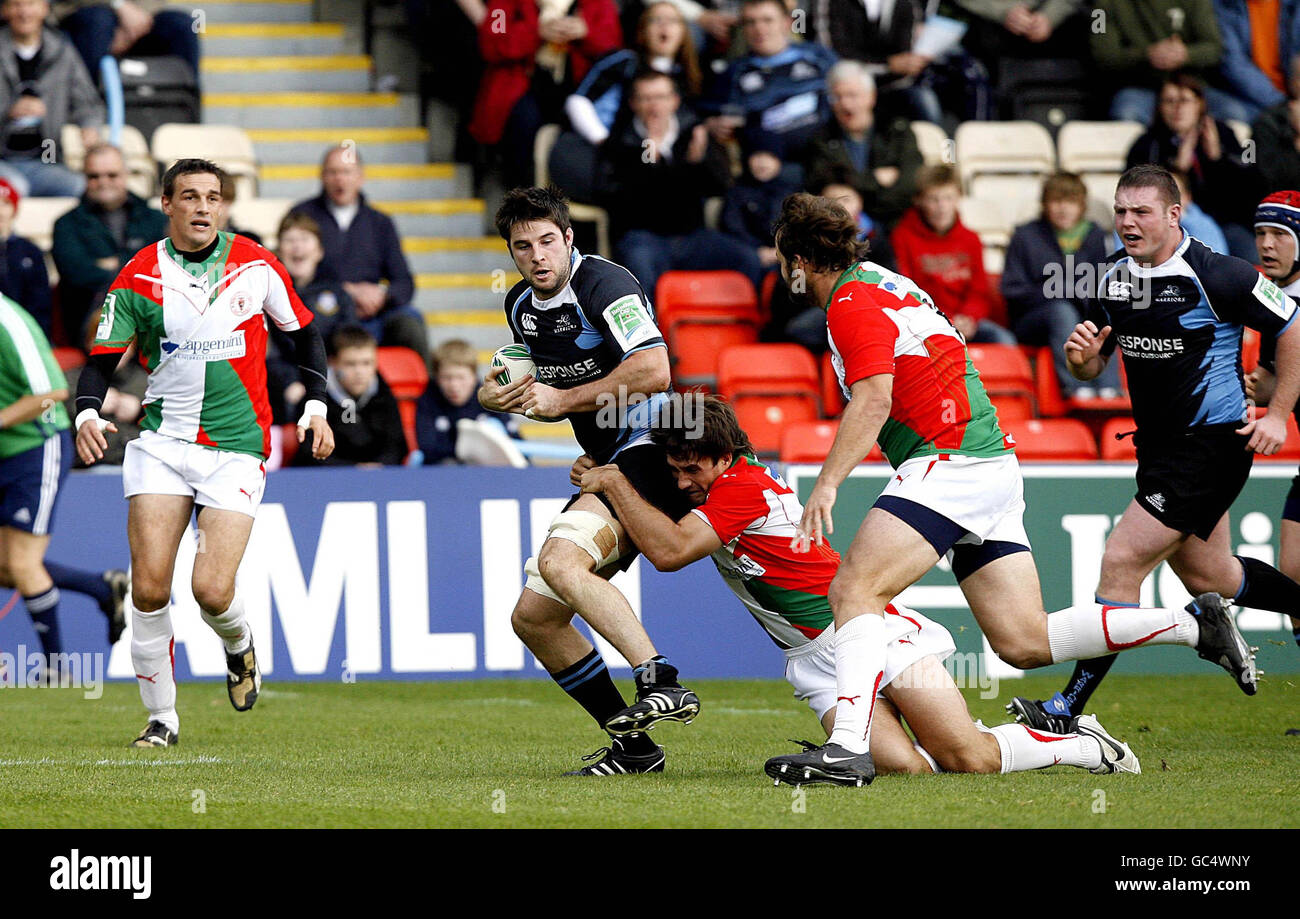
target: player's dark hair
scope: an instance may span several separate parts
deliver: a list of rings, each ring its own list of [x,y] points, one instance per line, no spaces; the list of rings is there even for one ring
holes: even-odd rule
[[[495,225],[501,238],[508,242],[514,224],[542,221],[553,222],[563,234],[572,225],[567,199],[557,187],[552,185],[547,187],[518,187],[507,192],[495,216]]]
[[[651,440],[674,459],[681,461],[705,459],[715,461],[727,454],[756,453],[730,405],[719,396],[688,392],[671,397],[695,401],[702,406],[702,412],[666,411],[661,416],[661,423],[651,428]]]
[[[1121,177],[1116,187],[1117,194],[1121,189],[1151,187],[1157,190],[1166,207],[1181,203],[1181,196],[1176,181],[1167,168],[1154,164],[1142,164],[1128,169]]]
[[[790,11],[782,0],[742,0],[741,4],[742,8],[762,5],[770,3],[779,8],[784,15],[791,16]]]
[[[377,341],[371,334],[359,325],[352,324],[339,327],[331,336],[329,342],[331,355],[336,355],[349,348],[356,348],[377,347]]]
[[[647,65],[641,65],[634,74],[629,85],[631,89],[628,94],[629,98],[634,98],[637,86],[642,83],[660,80],[667,80],[671,86],[675,94],[680,94],[677,84],[672,75],[654,68]]]
[[[788,262],[796,256],[802,257],[814,268],[821,271],[841,271],[865,258],[869,247],[867,243],[858,239],[859,229],[855,221],[839,203],[830,199],[801,192],[785,198],[780,215],[773,229],[777,248]]]
[[[171,198],[175,191],[175,183],[177,178],[188,175],[207,174],[214,175],[224,188],[227,181],[226,173],[214,163],[208,160],[197,158],[185,158],[173,163],[164,173],[162,181],[162,196]]]

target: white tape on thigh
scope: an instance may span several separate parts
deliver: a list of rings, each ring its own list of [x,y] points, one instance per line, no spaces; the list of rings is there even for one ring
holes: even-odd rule
[[[569,540],[587,552],[595,562],[595,569],[599,570],[619,558],[617,533],[605,518],[595,513],[586,511],[564,511],[553,520],[548,531],[548,538],[560,538]]]
[[[524,587],[544,597],[562,603],[566,603],[545,581],[540,573],[536,557],[531,555],[526,561],[524,570],[527,577]]]

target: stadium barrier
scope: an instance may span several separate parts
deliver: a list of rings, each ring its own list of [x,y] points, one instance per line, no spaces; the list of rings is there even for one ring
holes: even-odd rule
[[[523,563],[571,492],[565,469],[289,469],[273,473],[238,578],[267,677],[279,680],[442,679],[545,676],[511,631],[509,615],[523,583]],[[673,574],[661,574],[640,559],[618,582],[659,647],[691,678],[780,678],[783,656],[752,621],[706,560]],[[1077,466],[1026,466],[1027,529],[1033,542],[1048,610],[1090,599],[1106,534],[1133,494],[1131,465],[1090,464]],[[126,514],[119,473],[71,475],[58,507],[49,558],[90,568],[126,566]],[[182,541],[174,582],[177,675],[218,679],[226,671],[220,643],[202,622],[188,586],[198,542],[192,531]],[[1276,553],[1277,517],[1293,469],[1260,464],[1234,510],[1233,537],[1238,550],[1271,561]],[[904,601],[943,622],[955,635],[960,659],[983,663],[984,674],[1005,678],[1018,675],[993,657],[979,658],[983,641],[947,570],[936,570],[907,592]],[[1300,671],[1300,658],[1280,615],[1247,611],[1241,620],[1249,641],[1261,646],[1260,666],[1270,673]],[[833,544],[843,549],[889,474],[887,467],[861,467],[839,491]],[[106,651],[104,620],[89,600],[65,591],[61,617],[66,652]],[[1152,648],[1120,656],[1119,672],[1210,672],[1207,665],[1181,648]],[[20,601],[0,621],[0,652],[39,646]],[[1186,603],[1186,594],[1165,565],[1144,590],[1145,602]],[[108,656],[109,678],[132,678],[128,633]],[[789,470],[790,483],[806,497],[818,467],[796,466]],[[601,649],[624,677],[630,672],[612,648]]]

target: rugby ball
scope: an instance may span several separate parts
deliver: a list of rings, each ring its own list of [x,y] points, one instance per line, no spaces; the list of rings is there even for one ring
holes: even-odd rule
[[[536,368],[527,345],[511,344],[496,350],[491,363],[491,369],[497,382],[501,385],[507,385],[522,379],[529,374],[535,375]]]

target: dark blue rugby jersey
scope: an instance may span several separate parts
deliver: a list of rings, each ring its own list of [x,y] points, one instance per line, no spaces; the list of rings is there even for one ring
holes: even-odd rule
[[[719,114],[732,107],[745,115],[748,129],[782,137],[787,143],[787,150],[798,145],[829,120],[830,112],[825,79],[838,57],[829,49],[816,43],[793,43],[779,53],[766,57],[752,55],[736,60],[718,79],[709,97],[699,108],[707,114]]]
[[[636,278],[626,268],[597,256],[581,254],[575,249],[572,256],[570,277],[565,287],[545,301],[537,301],[527,281],[518,282],[506,296],[505,311],[515,341],[528,346],[537,369],[537,381],[563,390],[609,376],[628,355],[651,348],[666,347],[649,302]],[[617,400],[607,409],[568,414],[580,446],[599,464],[607,463],[626,447],[647,443],[653,418],[668,402],[667,394],[661,393],[624,411]]]
[[[1296,305],[1275,284],[1243,260],[1217,254],[1187,234],[1171,258],[1161,265],[1145,268],[1120,251],[1110,256],[1088,317],[1100,329],[1110,324],[1113,330],[1101,348],[1107,357],[1118,347],[1122,354],[1138,429],[1180,430],[1195,426],[1243,422],[1247,412],[1240,358],[1243,325],[1274,336],[1288,328],[1296,314]]]

